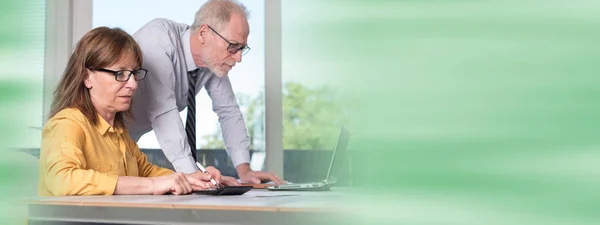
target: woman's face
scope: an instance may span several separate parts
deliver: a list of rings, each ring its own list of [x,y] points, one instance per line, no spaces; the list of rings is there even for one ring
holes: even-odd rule
[[[132,98],[136,90],[138,81],[135,80],[133,75],[127,76],[130,72],[121,70],[134,70],[139,69],[132,57],[121,57],[123,58],[116,63],[107,67],[92,69],[88,69],[88,76],[85,81],[85,85],[89,89],[92,102],[100,114],[107,113],[114,114],[118,112],[127,111],[131,106]],[[126,81],[117,81],[114,73],[106,71],[98,71],[100,70],[122,71],[119,75],[119,80],[130,78]]]

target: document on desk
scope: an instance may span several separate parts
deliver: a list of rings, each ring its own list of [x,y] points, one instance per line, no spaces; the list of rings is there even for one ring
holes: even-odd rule
[[[238,197],[270,197],[289,196],[298,196],[299,194],[287,192],[280,192],[262,191],[250,191]]]

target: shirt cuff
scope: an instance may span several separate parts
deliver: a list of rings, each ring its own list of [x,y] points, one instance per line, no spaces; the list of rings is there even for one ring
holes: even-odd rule
[[[181,172],[187,174],[193,173],[197,171],[198,171],[198,169],[193,158],[191,156],[187,156],[187,157],[177,159],[174,161],[172,163],[174,167],[174,168],[177,172]]]
[[[104,193],[106,195],[113,195],[115,191],[118,180],[118,175],[114,174],[108,174],[98,173],[98,189],[100,193]]]
[[[231,153],[231,157],[232,163],[235,169],[238,165],[245,163],[249,163],[250,162],[250,158],[249,151],[232,151]]]

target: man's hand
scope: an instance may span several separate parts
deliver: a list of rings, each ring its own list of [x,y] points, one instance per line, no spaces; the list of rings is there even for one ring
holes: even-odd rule
[[[267,172],[257,171],[253,171],[249,168],[249,164],[245,163],[244,164],[240,164],[236,169],[242,183],[246,183],[259,184],[263,181],[271,181],[278,185],[287,183],[287,182],[283,180],[273,173]]]

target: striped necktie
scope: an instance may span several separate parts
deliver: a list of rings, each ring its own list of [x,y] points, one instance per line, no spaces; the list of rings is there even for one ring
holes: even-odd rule
[[[199,69],[197,69],[188,72],[188,84],[189,86],[187,98],[187,108],[186,127],[185,127],[187,138],[194,161],[197,161],[196,152],[196,127],[195,118],[196,120],[195,112],[196,108],[195,99],[196,89],[196,85],[198,74]]]

